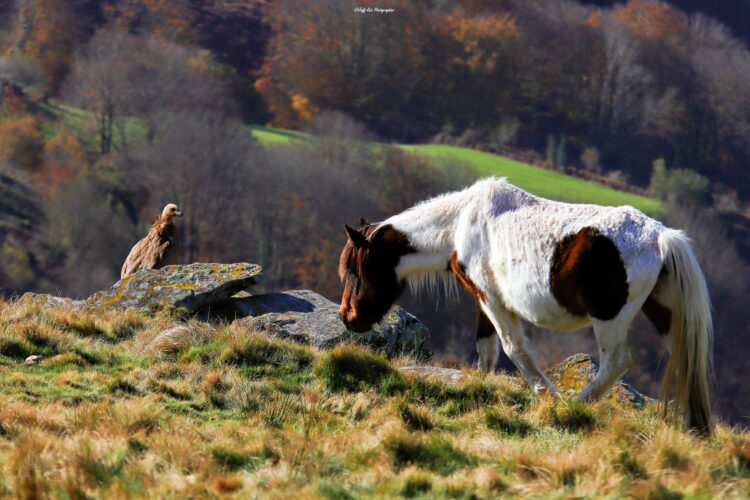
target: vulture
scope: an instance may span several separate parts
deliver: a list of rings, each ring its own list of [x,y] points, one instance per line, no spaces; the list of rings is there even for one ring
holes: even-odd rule
[[[133,246],[121,270],[121,280],[139,270],[150,269],[158,269],[166,265],[178,263],[179,255],[179,245],[176,225],[174,221],[174,217],[182,217],[183,213],[177,205],[170,203],[165,206],[160,216],[152,225],[147,235]]]

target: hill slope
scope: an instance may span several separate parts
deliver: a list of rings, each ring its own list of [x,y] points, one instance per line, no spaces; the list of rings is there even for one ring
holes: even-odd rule
[[[457,385],[400,374],[393,363],[360,348],[343,346],[327,353],[224,326],[193,322],[176,330],[168,317],[151,318],[131,311],[104,314],[38,309],[16,303],[0,302],[0,494],[65,497],[253,495],[280,497],[346,498],[406,496],[481,497],[503,495],[653,497],[747,496],[750,492],[750,435],[720,425],[715,439],[703,442],[663,422],[656,407],[626,408],[607,401],[585,406],[548,397],[539,399],[516,379],[502,375],[483,378],[473,372]],[[25,357],[34,354],[46,356],[39,364],[24,364]]]
[[[471,149],[446,145],[401,145],[402,148],[415,153],[428,156],[451,168],[471,168],[476,177],[493,176],[507,177],[510,182],[536,195],[558,200],[581,203],[590,203],[613,206],[630,205],[652,215],[661,212],[661,204],[656,200],[622,191],[564,174],[519,162],[500,156]],[[252,133],[259,142],[268,145],[286,144],[292,141],[312,137],[300,132],[261,126],[251,126]]]

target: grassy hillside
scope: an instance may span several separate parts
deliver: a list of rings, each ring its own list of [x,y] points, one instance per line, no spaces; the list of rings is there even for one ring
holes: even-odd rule
[[[16,303],[0,302],[0,494],[75,498],[124,496],[180,497],[224,494],[283,498],[438,497],[472,498],[502,495],[650,497],[659,498],[748,496],[750,492],[750,434],[721,426],[712,441],[699,440],[662,422],[657,408],[626,409],[607,401],[585,406],[548,397],[539,399],[517,380],[506,376],[481,377],[475,373],[457,386],[401,375],[391,362],[358,347],[341,347],[326,353],[223,326],[191,323],[176,329],[170,318],[143,316],[133,311],[98,315],[60,310],[41,310]],[[40,364],[26,365],[23,359],[32,354],[45,355]]]
[[[614,206],[623,205],[631,205],[649,214],[655,214],[661,211],[661,204],[656,200],[630,193],[624,192],[578,178],[516,161],[500,156],[470,149],[446,145],[401,145],[404,149],[436,159],[455,168],[468,166],[472,168],[477,177],[492,176],[503,176],[508,178],[510,182],[536,195],[558,200],[581,203],[591,203]],[[262,143],[270,145],[285,144],[291,141],[309,137],[302,133],[269,127],[252,126],[253,136]]]

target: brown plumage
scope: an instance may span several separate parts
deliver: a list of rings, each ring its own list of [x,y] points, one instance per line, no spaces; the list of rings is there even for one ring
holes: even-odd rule
[[[137,271],[145,269],[158,269],[166,265],[179,263],[179,249],[178,232],[174,222],[174,217],[182,217],[183,213],[176,204],[168,204],[164,208],[160,217],[154,222],[146,236],[133,246],[121,270],[121,279]]]

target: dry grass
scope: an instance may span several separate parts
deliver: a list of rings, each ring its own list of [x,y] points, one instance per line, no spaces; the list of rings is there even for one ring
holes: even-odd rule
[[[356,347],[346,346],[324,353],[222,325],[176,324],[170,318],[153,318],[130,312],[99,315],[80,312],[42,310],[0,301],[0,497],[192,497],[215,496],[298,498],[542,496],[546,497],[747,497],[750,493],[750,434],[720,425],[715,437],[704,442],[662,421],[657,408],[627,409],[605,402],[587,405],[536,397],[510,377],[472,375],[458,386],[401,375],[389,361]],[[26,355],[44,355],[39,365],[24,365]]]

